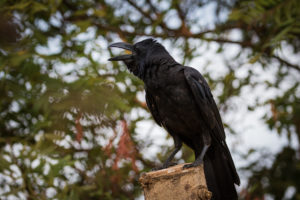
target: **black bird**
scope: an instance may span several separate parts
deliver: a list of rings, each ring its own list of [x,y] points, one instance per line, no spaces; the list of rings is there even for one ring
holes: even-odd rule
[[[217,107],[209,87],[202,75],[196,70],[190,67],[183,66],[175,61],[161,44],[152,39],[147,39],[133,45],[126,43],[115,43],[108,46],[130,50],[132,54],[118,56],[108,59],[111,61],[123,61],[131,72],[144,82],[146,95],[146,103],[153,117],[157,124],[165,128],[174,139],[175,149],[159,169],[166,168],[170,166],[175,155],[181,148],[183,142],[194,150],[196,160],[191,164],[186,164],[184,168],[194,167],[204,163],[204,170],[208,188],[213,194],[212,199],[232,200],[238,198],[234,183],[238,185],[241,183],[229,150],[225,141],[225,134],[221,118]]]

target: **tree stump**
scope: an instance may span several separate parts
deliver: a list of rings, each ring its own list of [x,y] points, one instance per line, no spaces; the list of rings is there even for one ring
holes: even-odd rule
[[[190,169],[182,169],[184,164],[180,164],[166,169],[145,173],[142,174],[139,180],[144,190],[144,195],[146,200],[201,200],[209,200],[212,195],[207,189],[203,166],[188,168]]]

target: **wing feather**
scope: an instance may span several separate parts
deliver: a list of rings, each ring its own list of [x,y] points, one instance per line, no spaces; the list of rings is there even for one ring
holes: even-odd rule
[[[154,97],[146,90],[146,103],[156,123],[160,126],[164,125],[162,124],[163,122],[160,116],[159,115],[159,114],[155,101]]]
[[[196,102],[198,106],[199,112],[208,128],[213,129],[215,130],[210,132],[212,133],[213,138],[220,142],[224,141],[225,139],[225,133],[223,127],[222,121],[216,104],[214,100],[211,92],[209,87],[207,83],[201,74],[196,70],[190,67],[185,67],[184,72],[186,80],[194,96]]]

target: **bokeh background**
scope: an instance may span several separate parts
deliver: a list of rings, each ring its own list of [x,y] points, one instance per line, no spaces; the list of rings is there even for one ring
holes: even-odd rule
[[[229,145],[243,183],[238,188],[240,199],[300,199],[300,52],[300,1],[294,0],[126,0],[0,0],[0,199],[92,199],[111,200],[144,199],[137,179],[141,172],[146,172],[163,161],[173,147],[173,143],[166,132],[154,123],[145,104],[143,83],[127,71],[124,63],[108,62],[108,58],[122,51],[106,48],[110,43],[123,41],[132,43],[151,37],[162,43],[178,62],[198,69],[207,79],[221,112]],[[194,161],[193,152],[185,146],[176,157],[178,163]]]

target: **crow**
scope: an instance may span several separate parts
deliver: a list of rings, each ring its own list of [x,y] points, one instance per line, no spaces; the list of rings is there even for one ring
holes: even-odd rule
[[[132,73],[143,81],[146,95],[146,103],[156,123],[164,128],[171,135],[174,140],[175,149],[166,160],[159,169],[167,168],[172,165],[172,160],[177,152],[181,149],[183,142],[195,152],[195,160],[193,163],[184,165],[183,169],[198,166],[204,163],[204,171],[208,188],[213,194],[212,199],[232,200],[238,198],[234,183],[238,185],[241,183],[228,147],[225,141],[225,134],[221,118],[216,104],[207,82],[201,74],[193,68],[179,64],[172,57],[163,46],[151,37],[133,45],[121,42],[110,44],[109,48],[114,47],[121,48],[130,51],[131,54],[117,56],[109,59],[109,61],[123,61],[129,70]]]

